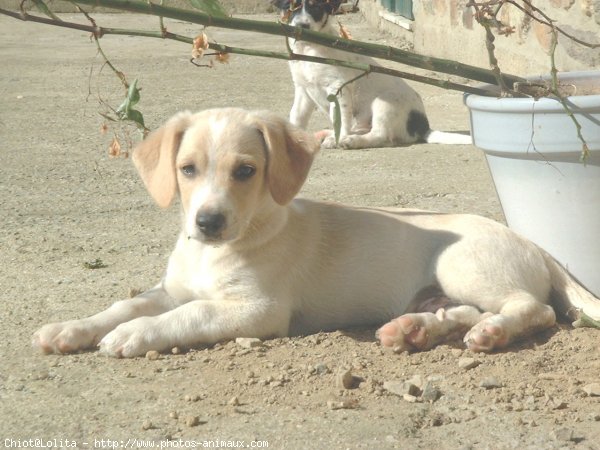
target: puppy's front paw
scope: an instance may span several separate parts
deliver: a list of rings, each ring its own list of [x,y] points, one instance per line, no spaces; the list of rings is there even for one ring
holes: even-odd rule
[[[335,137],[336,136],[332,133],[323,139],[323,140],[320,147],[328,149],[333,149],[338,147]]]
[[[483,320],[477,324],[465,335],[464,340],[465,344],[471,351],[480,352],[488,352],[498,348],[505,347],[509,341],[509,337],[504,325],[503,318],[499,313]]]
[[[75,320],[65,322],[48,324],[44,326],[33,335],[32,342],[33,347],[38,349],[47,354],[52,353],[70,353],[94,347],[100,338],[99,331],[92,324],[88,323],[84,320]]]
[[[159,340],[158,332],[155,326],[156,320],[154,317],[141,317],[122,324],[121,324],[103,338],[98,345],[100,352],[110,356],[119,358],[123,357],[127,358],[144,355],[150,350],[162,350]]]

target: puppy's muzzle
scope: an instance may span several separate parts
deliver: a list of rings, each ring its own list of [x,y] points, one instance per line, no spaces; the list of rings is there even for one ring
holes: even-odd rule
[[[199,212],[196,216],[196,224],[203,235],[209,238],[217,238],[220,236],[226,225],[226,217],[221,213],[215,213]]]

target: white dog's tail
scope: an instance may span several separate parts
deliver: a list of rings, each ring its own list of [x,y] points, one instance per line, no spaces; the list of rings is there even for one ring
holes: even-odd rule
[[[596,322],[596,327],[600,321],[600,299],[596,297],[579,284],[566,270],[547,253],[543,251],[546,264],[551,276],[551,283],[553,291],[553,305],[558,311],[574,321],[575,326],[584,324],[587,320],[591,319]]]
[[[446,132],[434,130],[429,130],[425,137],[425,141],[432,144],[465,145],[472,144],[472,139],[470,135],[462,134],[458,133]]]

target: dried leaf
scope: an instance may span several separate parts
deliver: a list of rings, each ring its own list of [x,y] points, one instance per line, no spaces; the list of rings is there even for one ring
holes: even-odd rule
[[[115,136],[110,144],[108,154],[109,152],[109,157],[113,158],[118,157],[121,155],[121,145],[119,141],[116,136]]]
[[[209,46],[207,37],[205,33],[202,33],[196,37],[193,41],[192,59],[197,59],[203,57],[204,52]]]
[[[498,33],[507,37],[511,35],[516,32],[516,28],[513,26],[502,26],[501,28],[500,26]]]
[[[280,21],[283,23],[288,24],[292,13],[292,11],[290,8],[289,10],[285,10],[282,14]]]
[[[104,122],[101,126],[100,131],[102,135],[106,134],[109,128],[107,124],[105,123]]]
[[[219,52],[215,54],[215,60],[220,63],[223,64],[229,63],[229,59],[230,55],[229,53]]]
[[[345,39],[352,40],[352,36],[348,29],[342,23],[338,22],[339,30],[339,36]]]

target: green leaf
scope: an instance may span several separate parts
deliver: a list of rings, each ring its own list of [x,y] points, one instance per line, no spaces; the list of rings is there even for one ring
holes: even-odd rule
[[[130,109],[128,115],[127,120],[130,120],[134,122],[141,128],[145,128],[144,119],[143,120],[143,115],[140,111],[132,109]]]
[[[127,115],[129,110],[139,102],[140,98],[140,94],[137,85],[138,80],[135,79],[128,89],[127,96],[123,102],[118,108],[116,112],[120,115]]]
[[[583,312],[581,312],[581,317],[576,321],[572,324],[576,328],[584,327],[600,329],[600,321],[596,320],[592,318],[588,315]]]
[[[198,9],[208,15],[216,17],[228,17],[226,10],[221,6],[218,0],[190,0],[190,3],[194,8]]]
[[[138,80],[135,79],[128,89],[127,96],[121,105],[117,108],[116,113],[120,120],[129,120],[134,122],[141,128],[145,128],[143,114],[133,107],[141,100],[140,91],[137,87]]]
[[[339,143],[339,140],[341,128],[341,111],[338,99],[335,94],[331,94],[326,97],[329,102],[334,104],[334,113],[333,122],[334,132],[336,143]]]
[[[32,0],[32,1],[38,10],[49,17],[57,21],[62,21],[59,17],[54,14],[42,0]]]

